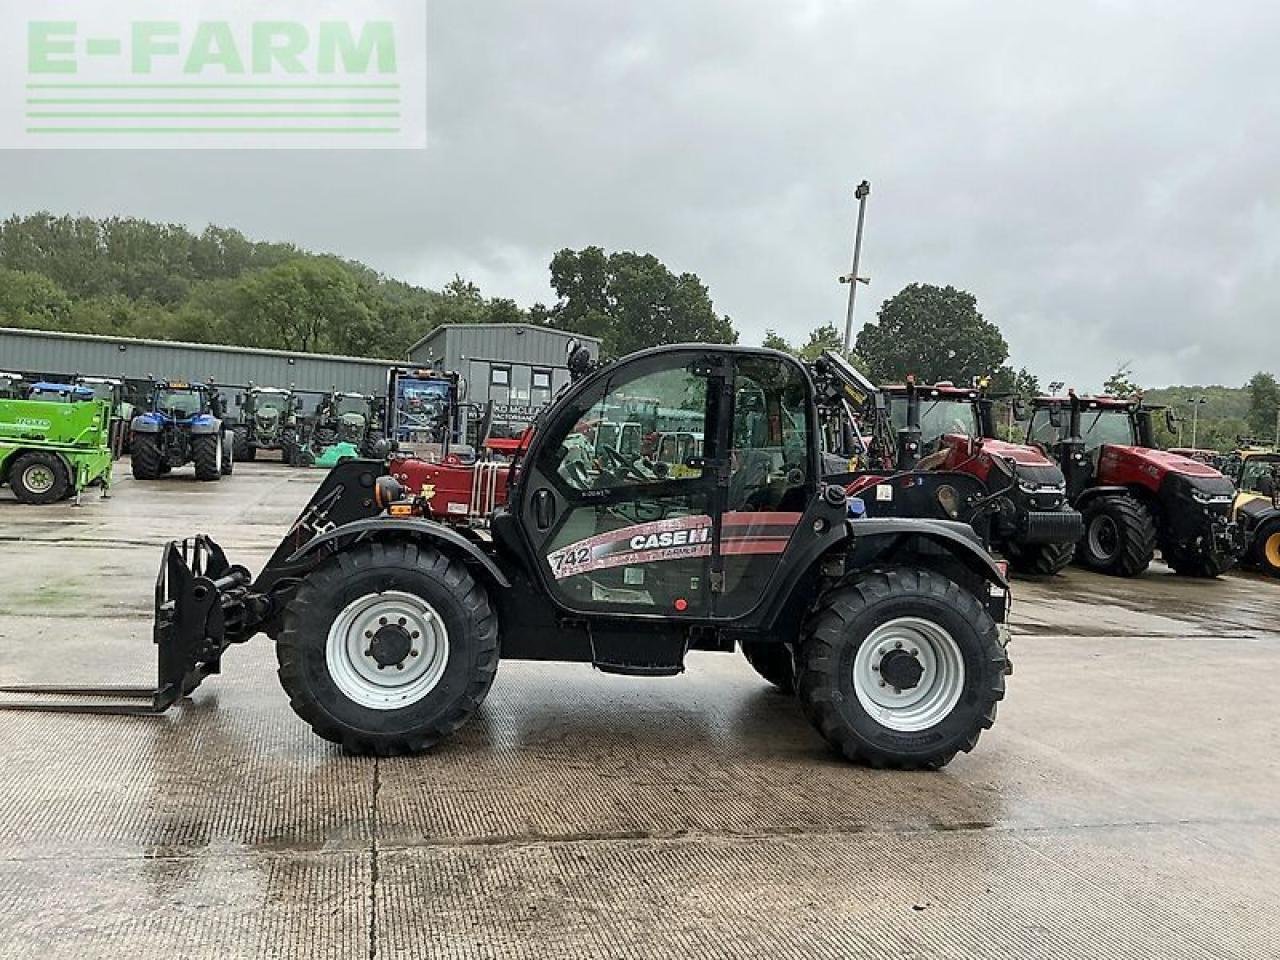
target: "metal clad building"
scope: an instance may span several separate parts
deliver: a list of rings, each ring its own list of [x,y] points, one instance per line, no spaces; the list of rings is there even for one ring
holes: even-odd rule
[[[336,386],[339,390],[381,395],[386,389],[388,368],[399,361],[289,352],[212,344],[199,344],[8,328],[0,328],[0,370],[72,375],[111,376],[139,380],[149,377],[208,381],[227,386],[245,386],[250,380],[261,385],[286,386],[293,383],[299,390],[325,392]]]
[[[568,342],[576,339],[590,350],[593,359],[599,359],[600,339],[528,324],[449,324],[437,327],[408,350],[410,363],[434,366],[459,373],[468,382],[468,400],[479,403],[493,400],[497,416],[509,415],[513,420],[546,404],[569,379],[566,363]]]

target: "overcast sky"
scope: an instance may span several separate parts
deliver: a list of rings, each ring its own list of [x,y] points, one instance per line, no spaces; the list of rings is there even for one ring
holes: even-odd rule
[[[1242,382],[1259,367],[1280,372],[1280,62],[1280,5],[1266,2],[878,2],[706,0],[432,0],[429,7],[429,148],[424,151],[0,152],[0,211],[134,215],[201,226],[209,222],[358,259],[411,282],[438,287],[459,272],[491,295],[550,301],[546,266],[555,249],[591,245],[652,252],[677,271],[695,271],[750,344],[770,327],[795,340],[826,321],[842,324],[855,207],[851,188],[864,176],[871,181],[859,321],[870,320],[883,299],[914,280],[968,288],[1010,341],[1014,361],[1042,377],[1094,389],[1121,360],[1131,360],[1140,383]]]

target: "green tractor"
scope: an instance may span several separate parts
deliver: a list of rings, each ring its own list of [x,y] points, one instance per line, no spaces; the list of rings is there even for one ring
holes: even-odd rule
[[[18,501],[29,504],[51,504],[75,495],[77,502],[85,486],[99,485],[106,497],[110,488],[112,455],[109,440],[111,409],[108,403],[87,397],[75,403],[62,399],[19,399],[0,397],[0,483],[8,483]]]
[[[340,392],[335,389],[326,394],[302,432],[295,456],[289,462],[294,465],[310,466],[333,458],[334,448],[353,451],[361,457],[382,461],[387,457],[390,447],[385,435],[384,418],[384,405],[381,398],[352,392]]]
[[[291,463],[296,459],[298,447],[298,427],[297,414],[302,405],[302,398],[296,395],[292,386],[288,388],[257,386],[250,382],[247,390],[236,397],[240,413],[239,422],[233,427],[234,443],[234,459],[242,461],[254,461],[259,450],[280,450],[285,463]]]
[[[135,405],[130,401],[127,386],[121,378],[88,376],[77,376],[74,384],[91,389],[94,399],[109,402],[112,413],[110,428],[111,447],[114,457],[118,458],[129,449],[129,436],[130,426],[135,410]]]

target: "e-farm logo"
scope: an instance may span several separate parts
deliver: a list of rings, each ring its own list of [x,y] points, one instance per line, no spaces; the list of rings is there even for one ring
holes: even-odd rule
[[[5,147],[247,148],[425,147],[425,0],[365,0],[250,3],[243,0],[214,0],[188,6],[147,0],[26,2],[0,0],[8,23],[21,26],[22,54],[7,58],[13,82],[6,85],[0,132]]]

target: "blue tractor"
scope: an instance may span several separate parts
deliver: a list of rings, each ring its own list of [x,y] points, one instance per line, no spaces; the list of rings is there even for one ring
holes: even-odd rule
[[[188,462],[193,463],[197,481],[215,481],[233,472],[233,433],[223,428],[223,407],[221,395],[210,386],[185,381],[163,380],[152,382],[143,412],[134,416],[131,422],[130,446],[133,478],[140,480],[153,480]]]

